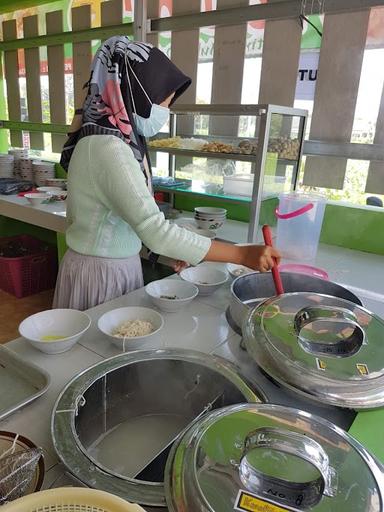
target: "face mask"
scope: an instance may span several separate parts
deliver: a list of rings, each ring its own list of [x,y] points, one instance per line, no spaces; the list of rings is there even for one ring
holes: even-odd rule
[[[133,115],[137,131],[141,135],[145,137],[151,137],[157,134],[161,129],[167,122],[171,111],[167,108],[156,104],[152,104],[150,115],[148,118],[144,118],[135,113]]]
[[[162,105],[153,104],[151,100],[130,65],[125,54],[125,60],[127,76],[132,102],[134,110],[133,115],[137,131],[141,135],[145,137],[151,137],[157,134],[167,122],[169,118],[170,112],[169,108],[161,106]],[[136,109],[129,76],[128,68],[130,69],[151,106],[150,116],[148,118],[144,118],[136,113]]]

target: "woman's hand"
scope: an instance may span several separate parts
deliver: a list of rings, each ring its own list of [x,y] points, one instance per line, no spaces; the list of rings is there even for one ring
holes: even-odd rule
[[[239,246],[241,256],[242,264],[248,267],[261,272],[266,272],[271,270],[275,265],[280,263],[281,257],[280,253],[276,249],[272,247],[266,246],[259,246],[254,245],[250,246]]]
[[[249,245],[235,245],[217,241],[213,241],[209,250],[205,258],[205,261],[213,261],[231,263],[243,265],[255,270],[262,272],[270,271],[276,263],[279,264],[281,259],[281,255],[276,249],[267,246]]]
[[[173,268],[175,272],[179,273],[186,268],[189,267],[189,264],[184,261],[180,260],[178,260],[174,263]]]

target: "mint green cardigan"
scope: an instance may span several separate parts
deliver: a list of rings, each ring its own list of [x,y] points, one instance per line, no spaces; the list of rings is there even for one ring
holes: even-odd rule
[[[125,258],[139,254],[143,243],[153,252],[175,259],[183,260],[193,265],[197,264],[206,256],[211,244],[210,240],[169,222],[160,211],[146,185],[144,176],[129,146],[118,138],[110,135],[93,135],[81,139],[76,146],[70,162],[68,177],[68,206],[67,210],[68,226],[66,234],[67,246],[80,254],[109,258]]]

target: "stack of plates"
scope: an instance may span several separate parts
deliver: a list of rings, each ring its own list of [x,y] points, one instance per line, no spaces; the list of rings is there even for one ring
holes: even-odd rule
[[[14,156],[12,155],[4,154],[0,154],[0,178],[12,178],[14,175]]]
[[[29,155],[29,152],[27,148],[18,148],[14,149],[11,149],[8,151],[9,155],[13,155],[14,159],[14,176],[20,178],[20,160],[23,159],[28,159]]]
[[[195,207],[195,219],[197,226],[201,229],[205,229],[216,230],[220,228],[224,223],[226,219],[227,211],[226,209],[210,207]]]
[[[33,161],[32,165],[33,175],[33,180],[36,185],[40,187],[46,185],[46,180],[55,178],[55,165],[53,162],[39,161]]]
[[[18,162],[19,169],[19,173],[18,175],[21,180],[29,181],[33,182],[32,160],[28,158],[21,158]]]

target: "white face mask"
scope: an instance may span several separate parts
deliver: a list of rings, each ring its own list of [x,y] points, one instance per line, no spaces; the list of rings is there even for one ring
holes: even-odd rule
[[[154,104],[152,103],[150,115],[148,118],[144,118],[135,113],[133,115],[136,127],[138,133],[145,137],[151,137],[157,134],[161,129],[167,122],[169,118],[170,112],[169,108],[164,107],[160,105]]]
[[[160,105],[154,104],[152,102],[127,60],[127,56],[125,54],[125,59],[128,82],[134,111],[133,115],[137,131],[141,135],[145,137],[151,137],[157,134],[167,122],[169,118],[170,112],[169,108]],[[149,117],[145,118],[137,114],[128,71],[128,66],[151,105],[151,109]]]

